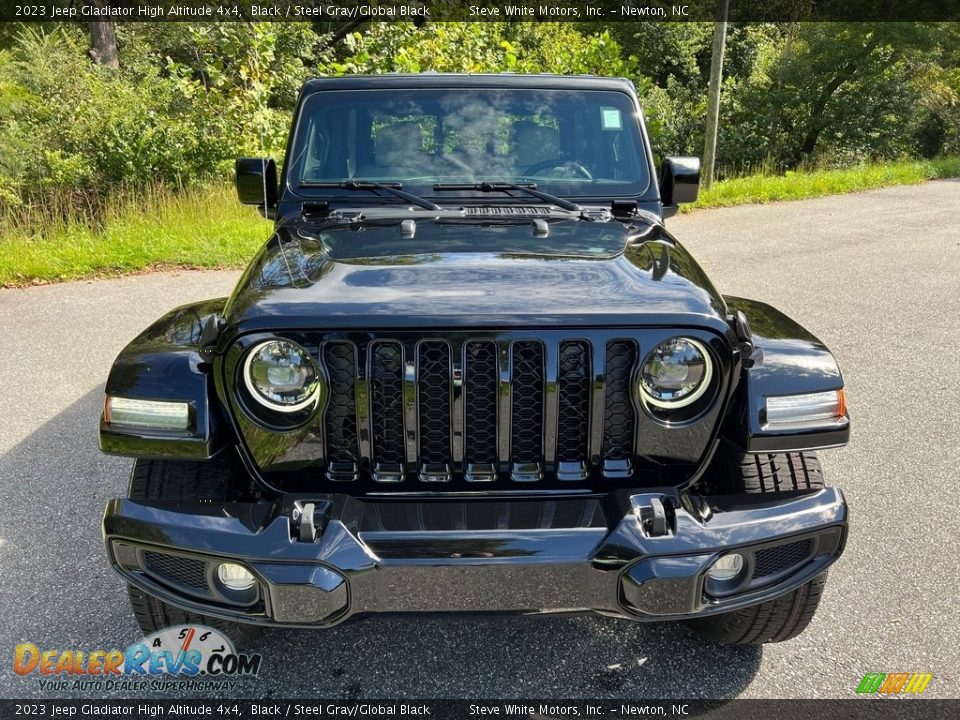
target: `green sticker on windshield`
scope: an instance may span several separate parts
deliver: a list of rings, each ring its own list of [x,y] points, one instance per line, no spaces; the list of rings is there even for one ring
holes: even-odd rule
[[[602,126],[604,130],[618,130],[622,129],[621,111],[617,108],[603,107],[601,108],[602,118]]]

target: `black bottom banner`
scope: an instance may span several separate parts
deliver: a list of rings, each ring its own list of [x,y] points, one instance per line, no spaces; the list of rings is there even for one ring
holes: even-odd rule
[[[447,720],[468,720],[472,718],[518,718],[524,720],[562,720],[570,718],[669,718],[698,717],[722,720],[815,720],[822,718],[852,720],[899,720],[903,718],[960,718],[960,700],[879,700],[866,698],[845,700],[540,700],[267,700],[260,702],[221,699],[209,700],[0,700],[0,718],[128,718],[210,718],[218,720],[233,720],[253,718],[352,718],[358,720],[408,720],[412,718],[429,718]]]

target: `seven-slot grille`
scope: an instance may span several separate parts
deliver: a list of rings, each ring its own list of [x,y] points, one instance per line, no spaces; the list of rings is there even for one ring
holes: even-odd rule
[[[470,483],[508,479],[514,482],[538,482],[551,472],[560,481],[585,481],[593,465],[612,478],[632,476],[636,417],[630,386],[640,350],[633,339],[612,339],[598,345],[581,339],[563,339],[551,345],[539,339],[472,339],[461,342],[426,338],[412,344],[396,339],[375,339],[363,348],[348,340],[326,340],[319,351],[330,382],[330,396],[323,418],[327,447],[327,474],[330,480],[355,480],[360,477],[362,458],[368,458],[373,479],[379,482],[448,482],[459,477]]]

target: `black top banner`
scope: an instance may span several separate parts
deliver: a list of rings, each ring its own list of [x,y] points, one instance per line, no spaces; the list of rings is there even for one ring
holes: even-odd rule
[[[560,0],[505,2],[485,0],[381,0],[189,0],[5,0],[0,5],[0,21],[33,22],[68,21],[171,22],[222,21],[255,22],[307,21],[341,22],[386,21],[549,21],[606,23],[711,21],[717,19],[725,0],[608,0],[572,2]],[[727,0],[727,19],[732,22],[806,22],[829,21],[873,22],[935,22],[960,20],[960,0]]]

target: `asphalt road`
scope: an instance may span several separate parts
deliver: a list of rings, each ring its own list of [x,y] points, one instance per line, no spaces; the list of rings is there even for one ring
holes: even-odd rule
[[[806,325],[835,351],[845,375],[855,432],[850,447],[821,454],[828,479],[843,488],[851,505],[852,531],[846,553],[832,572],[824,601],[812,626],[797,640],[760,649],[710,646],[682,626],[637,624],[601,618],[390,617],[349,624],[326,632],[274,631],[257,648],[264,656],[262,675],[235,688],[238,693],[257,697],[329,696],[342,697],[850,697],[864,672],[932,671],[927,697],[960,697],[960,613],[956,601],[960,570],[960,522],[956,513],[960,472],[960,355],[960,182],[938,182],[812,201],[699,212],[670,220],[667,225],[690,247],[721,291],[768,301]],[[118,578],[106,568],[98,527],[105,500],[125,492],[129,461],[100,455],[96,447],[96,426],[107,369],[120,348],[152,319],[176,304],[229,292],[236,273],[169,273],[0,292],[0,337],[4,338],[0,416],[0,697],[44,696],[35,676],[20,678],[12,672],[13,645],[27,640],[47,649],[123,648],[140,638]]]

